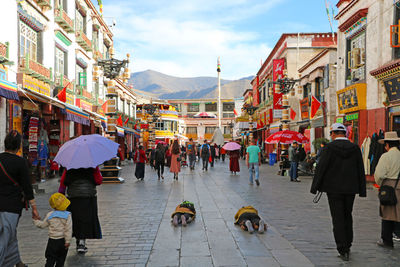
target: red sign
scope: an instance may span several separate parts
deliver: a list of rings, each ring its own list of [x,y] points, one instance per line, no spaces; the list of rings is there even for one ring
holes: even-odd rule
[[[259,79],[257,75],[256,82],[254,82],[253,87],[253,106],[258,106],[259,102],[259,91],[258,93]]]
[[[269,109],[269,112],[268,121],[270,124],[273,123],[273,109]]]
[[[285,63],[285,59],[283,58],[281,59],[274,59],[273,62],[273,80],[274,82],[278,80],[279,79],[283,78],[284,68]],[[273,108],[276,109],[282,109],[282,94],[275,91],[275,83],[273,86],[273,100],[274,98],[273,104]]]
[[[300,101],[301,117],[302,120],[309,119],[309,104],[308,97],[305,98],[301,100]]]

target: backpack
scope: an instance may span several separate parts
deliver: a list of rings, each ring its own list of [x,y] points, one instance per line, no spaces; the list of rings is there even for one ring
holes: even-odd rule
[[[301,161],[301,162],[305,160],[306,156],[306,154],[304,148],[300,148],[298,154],[299,161]]]
[[[191,144],[188,144],[187,149],[188,154],[193,154],[194,153],[194,149],[193,144],[189,143]]]
[[[194,206],[194,203],[187,201],[183,201],[180,205],[180,207],[188,208],[189,209],[194,213],[196,213]]]
[[[202,151],[202,155],[210,154],[209,153],[209,146],[207,144],[203,144],[202,146],[201,153]]]
[[[164,160],[164,152],[161,150],[157,149],[155,152],[155,158],[156,162],[163,162]]]

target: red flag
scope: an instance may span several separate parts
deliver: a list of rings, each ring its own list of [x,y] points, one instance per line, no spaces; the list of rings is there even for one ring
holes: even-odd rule
[[[128,118],[124,121],[124,125],[126,125],[129,121],[129,117],[126,117]]]
[[[312,95],[311,106],[311,118],[313,118],[317,112],[319,108],[321,105],[321,103],[313,96]]]
[[[291,107],[290,112],[290,116],[291,120],[294,120],[296,116],[296,113]]]
[[[122,116],[120,115],[118,119],[117,120],[117,125],[119,126],[123,126]]]
[[[107,106],[107,104],[108,100],[104,102],[101,107],[102,107],[103,112],[106,113],[107,111],[106,112]]]
[[[66,89],[69,84],[70,84],[70,82],[57,94],[57,98],[61,101],[65,103],[66,101]]]
[[[234,109],[234,115],[237,116],[238,116],[238,111],[237,113],[236,109]]]

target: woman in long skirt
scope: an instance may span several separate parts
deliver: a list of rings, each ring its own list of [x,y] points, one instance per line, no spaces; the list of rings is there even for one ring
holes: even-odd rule
[[[178,174],[180,171],[180,161],[178,161],[179,156],[181,151],[177,140],[174,140],[173,144],[171,148],[171,161],[170,172],[174,173],[174,179],[178,180]]]
[[[236,172],[240,172],[239,160],[240,156],[240,152],[239,150],[229,151],[230,160],[229,167],[232,174],[233,172],[236,176]]]
[[[143,149],[143,146],[139,146],[139,148],[136,152],[134,158],[134,160],[136,163],[135,175],[137,179],[139,179],[144,180],[145,172],[145,163],[147,159],[146,155]]]

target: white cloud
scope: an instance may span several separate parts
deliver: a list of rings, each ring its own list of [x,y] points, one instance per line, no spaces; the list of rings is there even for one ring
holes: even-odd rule
[[[197,1],[169,1],[167,6],[164,1],[143,1],[143,5],[137,1],[120,0],[118,4],[108,5],[104,7],[105,16],[114,17],[117,21],[117,25],[114,31],[114,40],[117,56],[124,58],[126,53],[131,53],[131,70],[136,71],[151,69],[170,75],[185,77],[202,76],[216,76],[216,65],[217,57],[221,56],[222,66],[222,77],[226,79],[235,79],[255,74],[260,66],[260,60],[268,55],[270,48],[259,42],[260,37],[259,33],[248,30],[237,30],[237,25],[256,13],[265,12],[275,5],[283,0],[260,1],[230,0],[213,1],[209,0]]]

